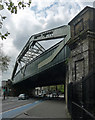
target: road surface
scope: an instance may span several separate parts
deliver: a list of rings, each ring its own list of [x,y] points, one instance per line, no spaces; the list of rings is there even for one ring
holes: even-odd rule
[[[23,100],[18,100],[18,98],[16,97],[12,98],[14,97],[7,99],[2,101],[2,112],[8,111],[8,110],[16,108],[27,104],[35,102],[35,99]]]
[[[65,101],[62,99],[45,99],[39,98],[41,99],[34,98],[36,99],[32,98],[27,100],[19,100],[16,98],[12,98],[10,99],[6,99],[6,100],[2,102],[2,114],[3,118],[15,118],[13,119],[18,118],[70,118],[70,117],[67,111]]]

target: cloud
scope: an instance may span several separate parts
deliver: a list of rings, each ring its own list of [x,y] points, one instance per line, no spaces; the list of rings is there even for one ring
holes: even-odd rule
[[[18,10],[18,14],[16,15],[11,13],[5,9],[2,13],[2,14],[7,16],[7,18],[4,22],[4,26],[3,27],[2,32],[8,31],[11,33],[7,40],[3,42],[4,46],[4,51],[7,55],[11,57],[12,60],[10,64],[10,68],[7,73],[6,71],[4,74],[3,79],[7,79],[11,77],[11,75],[16,58],[30,37],[32,35],[36,33],[42,32],[42,31],[46,30],[66,24],[76,15],[87,5],[93,6],[92,5],[94,4],[91,2],[86,2],[78,0],[76,0],[76,2],[73,0],[69,1],[65,0],[66,1],[62,0],[32,0],[32,3],[30,8],[26,8],[23,10]],[[55,44],[55,40],[54,42],[43,42],[43,44],[45,47],[49,47],[51,44]]]

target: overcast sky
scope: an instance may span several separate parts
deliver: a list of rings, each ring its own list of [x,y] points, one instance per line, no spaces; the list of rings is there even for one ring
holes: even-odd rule
[[[94,0],[73,0],[32,0],[32,3],[30,8],[26,8],[23,10],[18,10],[18,13],[16,14],[11,14],[7,9],[0,11],[4,16],[7,16],[6,20],[3,23],[3,27],[2,32],[8,31],[10,32],[10,36],[5,40],[3,42],[3,49],[6,55],[7,54],[10,58],[11,56],[11,60],[10,64],[9,69],[8,71],[3,73],[3,75],[2,79],[5,80],[11,78],[12,72],[15,62],[16,58],[23,47],[28,40],[30,36],[36,33],[41,32],[44,30],[47,30],[56,27],[64,25],[67,25],[70,20],[75,16],[86,6],[93,6],[93,2]],[[50,46],[51,44],[49,41],[48,44],[44,42],[44,46],[47,47],[47,45]],[[55,44],[55,40],[53,43]]]

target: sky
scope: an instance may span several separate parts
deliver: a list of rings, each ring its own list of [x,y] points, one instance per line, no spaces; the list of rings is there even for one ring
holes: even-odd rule
[[[5,8],[4,10],[0,11],[1,13],[2,14],[7,17],[4,21],[3,24],[3,28],[1,29],[3,33],[7,31],[10,32],[9,38],[8,36],[7,39],[2,41],[4,53],[10,57],[11,57],[11,60],[8,71],[4,72],[2,75],[2,80],[6,80],[10,79],[12,74],[13,68],[15,64],[16,59],[18,55],[26,43],[32,35],[43,31],[46,30],[54,28],[59,26],[66,25],[82,10],[85,6],[93,6],[93,1],[95,0],[32,0],[32,3],[30,7],[24,9],[19,10],[18,8],[18,13],[16,14],[12,14]],[[58,41],[53,41],[49,42],[43,42],[44,47],[47,48],[56,43]],[[26,0],[23,1],[26,2]],[[1,39],[0,41],[1,43]]]

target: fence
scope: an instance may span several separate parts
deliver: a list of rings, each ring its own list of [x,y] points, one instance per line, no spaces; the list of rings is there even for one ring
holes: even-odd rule
[[[72,82],[68,84],[68,109],[71,115],[73,120],[79,119],[86,120],[95,120],[95,71],[91,72],[90,71],[89,75],[86,76],[86,77],[79,81]]]

